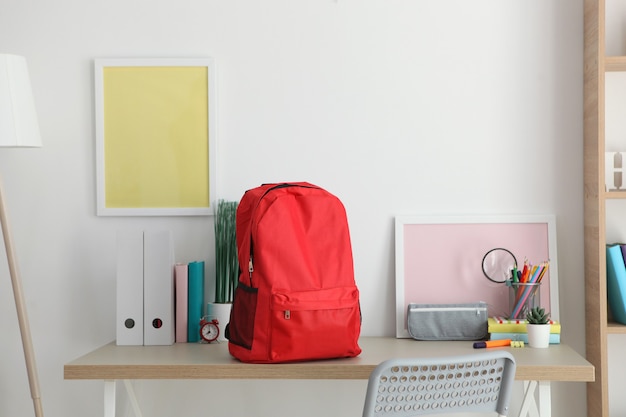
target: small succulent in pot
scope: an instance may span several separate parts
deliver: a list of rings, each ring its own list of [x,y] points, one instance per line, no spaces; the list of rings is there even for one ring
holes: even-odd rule
[[[545,311],[545,309],[537,306],[530,309],[526,315],[526,319],[528,324],[550,324],[550,313]]]

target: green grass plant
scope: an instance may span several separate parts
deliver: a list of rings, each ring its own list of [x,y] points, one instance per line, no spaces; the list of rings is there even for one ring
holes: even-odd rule
[[[236,213],[239,202],[218,200],[214,221],[215,237],[216,273],[215,282],[215,303],[229,303],[233,301],[234,292],[238,282],[239,269],[238,260],[236,238]]]

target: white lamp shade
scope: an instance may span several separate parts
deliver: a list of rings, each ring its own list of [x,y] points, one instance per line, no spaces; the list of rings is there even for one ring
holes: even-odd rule
[[[26,61],[24,57],[6,54],[0,54],[0,147],[37,147],[42,146],[34,101]]]

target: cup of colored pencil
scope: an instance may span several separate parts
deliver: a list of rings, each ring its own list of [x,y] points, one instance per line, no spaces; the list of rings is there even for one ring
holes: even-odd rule
[[[512,278],[509,283],[510,288],[509,293],[510,319],[524,319],[528,311],[533,308],[540,305],[540,294],[541,282],[549,267],[549,262],[544,262],[538,265],[532,265],[525,261],[522,270],[518,271],[516,270],[512,271]]]

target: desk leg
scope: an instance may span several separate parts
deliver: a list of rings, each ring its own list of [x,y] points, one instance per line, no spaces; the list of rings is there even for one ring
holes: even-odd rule
[[[539,397],[540,417],[551,417],[551,396],[550,381],[539,381]]]
[[[115,417],[116,413],[116,380],[104,380],[104,417]],[[140,408],[130,380],[123,380],[135,417],[143,417]]]
[[[537,381],[524,381],[524,394],[522,404],[519,415],[519,417],[526,417],[530,416],[533,417],[538,417],[538,413],[534,396],[537,385]]]
[[[116,409],[116,380],[104,380],[104,417],[115,417]]]
[[[519,415],[521,417],[551,417],[551,389],[549,381],[524,381],[524,395],[522,404]],[[535,390],[538,389],[539,399],[539,410],[537,409],[537,405],[535,399]]]
[[[142,417],[142,413],[139,406],[132,384],[130,380],[124,380],[124,384],[132,406],[134,414],[137,417]]]

